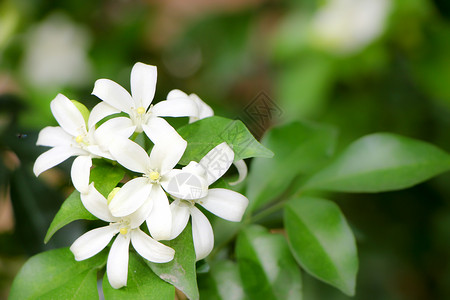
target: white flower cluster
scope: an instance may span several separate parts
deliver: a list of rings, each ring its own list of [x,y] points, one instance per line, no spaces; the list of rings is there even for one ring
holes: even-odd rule
[[[112,287],[118,288],[126,286],[130,241],[136,252],[149,261],[160,263],[172,261],[175,250],[157,241],[174,239],[182,232],[191,217],[193,241],[197,260],[205,258],[212,251],[214,239],[211,225],[206,216],[196,207],[197,203],[221,218],[232,221],[240,221],[248,204],[248,198],[229,189],[208,188],[227,171],[234,159],[234,151],[225,143],[219,144],[198,162],[192,162],[182,169],[175,169],[188,144],[163,117],[190,117],[190,122],[214,115],[212,109],[194,94],[188,95],[178,90],[172,90],[164,101],[151,105],[155,91],[157,72],[156,67],[136,62],[131,73],[131,96],[123,87],[108,79],[97,80],[92,93],[102,100],[89,113],[84,107],[60,94],[51,103],[51,110],[60,127],[45,127],[39,134],[37,145],[53,147],[38,157],[34,166],[36,176],[71,157],[76,156],[71,169],[71,176],[74,186],[80,193],[82,203],[88,211],[110,225],[91,230],[77,239],[70,248],[77,260],[84,260],[98,253],[108,245],[112,238],[116,236],[109,253],[107,264],[107,276]],[[116,187],[106,198],[98,192],[89,178],[93,158],[104,158],[115,161],[137,175],[120,187]],[[135,133],[144,132],[153,144],[150,154],[130,138]],[[237,161],[236,165],[240,174],[239,182],[245,177],[246,167],[244,161]],[[151,236],[147,235],[140,227],[145,221]],[[98,127],[97,123],[108,116],[112,117]]]

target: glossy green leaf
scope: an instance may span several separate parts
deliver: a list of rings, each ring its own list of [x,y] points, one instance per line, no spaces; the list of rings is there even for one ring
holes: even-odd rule
[[[49,228],[45,237],[44,242],[47,243],[56,232],[64,226],[76,220],[84,219],[85,220],[94,220],[98,219],[86,210],[81,201],[79,192],[75,190],[64,202],[58,212],[55,216]],[[91,170],[90,180],[94,182],[94,185],[102,195],[106,197],[117,184],[124,177],[124,172],[121,168],[101,163]]]
[[[190,300],[199,299],[199,293],[197,285],[196,272],[195,266],[196,260],[195,251],[193,245],[191,224],[189,222],[185,229],[176,239],[164,243],[175,250],[175,256],[173,260],[167,263],[158,264],[147,261],[146,262],[151,269],[162,279],[172,284],[186,295]]]
[[[235,161],[252,157],[272,157],[273,153],[268,149],[260,144],[241,121],[237,120],[233,120],[221,117],[213,116],[184,126],[178,129],[179,134],[188,142],[187,148],[180,162],[181,165],[186,165],[191,161],[198,161],[212,149],[220,143],[225,142],[235,151]]]
[[[427,143],[393,134],[383,133],[379,133],[366,136],[354,142],[334,160],[305,183],[303,189],[320,189],[347,192],[376,192],[396,190],[412,186],[450,169],[450,156],[439,148]]]
[[[108,280],[106,272],[103,279],[103,292],[106,300],[119,300],[123,299],[144,300],[173,300],[175,296],[175,288],[168,283],[162,280],[150,270],[141,257],[132,252],[131,251],[129,259],[129,265],[127,283],[126,287],[118,289],[112,288]]]
[[[265,228],[256,225],[244,229],[238,236],[236,247],[236,254],[240,272],[245,292],[250,299],[264,299],[268,300],[277,299],[284,300],[293,299],[297,300],[302,299],[302,283],[300,270],[291,254],[287,243],[285,239],[282,235],[269,233]]]
[[[335,146],[337,134],[336,130],[331,127],[306,123],[296,122],[274,128],[267,133],[262,142],[265,146],[273,150],[275,156],[271,159],[259,158],[255,158],[252,163],[248,179],[247,195],[250,200],[248,211],[252,211],[260,207],[279,196],[285,191],[297,175],[307,174],[322,166],[333,153]]]
[[[9,299],[13,300],[40,299],[78,299],[82,300],[87,299],[98,299],[97,282],[97,271],[106,263],[106,253],[99,254],[90,259],[78,262],[74,260],[74,256],[68,248],[62,248],[41,253],[30,258],[22,268],[13,283],[10,294]]]
[[[354,295],[356,277],[358,266],[357,251],[354,236],[338,206],[334,203],[325,199],[306,197],[291,199],[285,206],[284,221],[290,247],[295,258],[298,262],[307,272],[321,280],[335,286],[348,295]]]

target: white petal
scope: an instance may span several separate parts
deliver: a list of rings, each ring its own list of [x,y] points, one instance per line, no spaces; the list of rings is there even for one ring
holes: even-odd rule
[[[219,188],[214,189],[210,189],[207,196],[201,199],[197,202],[201,205],[206,209],[216,215],[224,219],[231,221],[237,222],[241,221],[243,215],[248,205],[248,199],[241,194],[231,190]]]
[[[118,289],[126,285],[127,283],[129,252],[130,235],[125,235],[119,234],[116,238],[112,245],[108,256],[107,265],[107,270],[106,270],[109,283],[113,288]]]
[[[73,184],[76,190],[83,194],[88,192],[89,188],[90,169],[92,166],[92,159],[88,156],[78,156],[74,161],[71,168],[71,176]]]
[[[76,107],[68,98],[61,94],[58,94],[54,100],[50,103],[52,113],[57,121],[64,130],[68,133],[75,137],[79,135],[87,132],[86,128],[86,124],[84,119],[80,111]]]
[[[119,221],[119,218],[113,217],[108,207],[107,200],[104,196],[100,194],[94,186],[94,182],[89,185],[89,189],[87,193],[81,195],[81,200],[85,208],[91,213],[98,218],[104,221],[109,222],[115,222]]]
[[[118,217],[123,217],[129,215],[133,213],[147,201],[151,190],[152,184],[149,183],[147,178],[141,177],[130,180],[124,185],[117,193],[113,198],[109,204],[109,208],[113,216]]]
[[[131,73],[131,90],[133,99],[135,103],[136,108],[141,107],[147,110],[151,103],[153,99],[155,93],[157,77],[157,68],[154,66],[145,64],[138,62],[133,67]]]
[[[112,106],[107,103],[102,101],[95,106],[93,108],[90,113],[88,123],[88,128],[92,128],[95,124],[104,118],[108,116],[113,114],[120,113],[120,110]]]
[[[209,221],[206,217],[200,210],[195,207],[191,208],[192,223],[192,227],[193,241],[196,254],[196,261],[200,260],[206,257],[212,250],[214,246],[214,238],[213,231],[211,225]]]
[[[131,241],[136,251],[143,257],[147,260],[158,263],[163,263],[171,261],[173,259],[175,252],[173,249],[163,244],[156,241],[139,229],[136,229],[131,232]]]
[[[157,240],[166,240],[170,239],[171,231],[172,217],[168,199],[163,189],[158,185],[154,185],[150,196],[153,203],[153,207],[149,217],[147,220],[147,225],[150,233],[153,238]]]
[[[156,115],[162,117],[176,117],[197,116],[198,114],[198,109],[196,104],[192,101],[187,101],[184,99],[173,99],[169,101],[162,101],[154,105],[152,112]]]
[[[163,177],[163,180],[160,182],[166,192],[170,194],[172,197],[187,200],[191,200],[198,199],[202,198],[206,196],[208,191],[208,184],[205,177],[203,172],[200,175],[196,168],[192,171],[191,171],[185,167],[181,170],[173,170]],[[200,166],[199,170],[203,171],[203,168]],[[197,164],[196,162],[191,162]]]
[[[201,165],[205,168],[207,177],[208,184],[210,185],[218,179],[228,170],[232,163],[234,159],[234,153],[232,149],[224,142],[215,147],[202,158],[199,163]]]
[[[197,114],[198,119],[202,119],[213,116],[215,114],[214,113],[213,109],[202,100],[195,94],[191,94],[190,93],[189,98],[196,103],[198,110],[198,116]]]
[[[77,155],[86,155],[87,153],[80,149],[72,147],[55,147],[41,154],[36,160],[33,169],[34,175],[39,176],[43,172],[59,164],[67,159],[72,156]]]
[[[187,142],[162,118],[151,118],[151,120],[147,125],[143,125],[143,129],[147,135],[152,141],[155,144],[150,154],[150,168],[159,170],[162,175],[174,168],[181,158],[187,146]]]
[[[246,164],[244,160],[240,160],[233,163],[238,171],[239,176],[237,180],[233,182],[229,182],[230,185],[236,185],[244,181],[247,176],[248,172],[248,169]]]
[[[58,146],[69,146],[74,143],[73,137],[65,131],[60,127],[53,127],[49,126],[42,129],[39,133],[38,139],[37,140],[36,145],[53,147]]]
[[[77,261],[83,260],[91,257],[98,253],[107,246],[110,241],[115,234],[119,231],[117,226],[105,226],[89,231],[81,236],[71,245],[70,249],[73,253]]]
[[[182,99],[190,100],[188,98],[189,96],[185,93],[178,89],[174,89],[170,91],[167,96],[167,100]]]
[[[185,228],[189,220],[190,214],[189,204],[183,202],[179,200],[176,200],[170,204],[170,207],[172,215],[172,229],[170,239],[173,239],[177,237]]]
[[[143,174],[147,172],[150,165],[150,159],[146,151],[140,146],[136,143],[130,140],[123,138],[117,137],[114,141],[110,146],[110,151],[114,158],[123,166],[130,170]]]
[[[101,145],[107,148],[113,141],[117,137],[127,139],[133,134],[136,128],[130,119],[125,117],[118,117],[109,120],[104,123],[96,129],[94,133],[95,139],[99,145]]]
[[[125,217],[125,218],[129,220],[130,227],[133,228],[137,228],[148,218],[153,207],[153,201],[149,198],[152,196],[148,196],[146,201],[144,201],[143,205],[136,210],[135,212],[130,215]]]
[[[130,114],[133,108],[135,108],[133,100],[130,94],[121,86],[115,82],[108,79],[100,79],[95,82],[95,85],[92,94],[96,96],[115,108],[126,113]]]

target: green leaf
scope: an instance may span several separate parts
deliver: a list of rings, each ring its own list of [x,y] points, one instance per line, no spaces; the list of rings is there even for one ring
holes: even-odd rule
[[[330,284],[338,288],[345,293],[351,296],[354,294],[356,277],[358,266],[357,251],[354,236],[338,206],[334,203],[324,199],[308,197],[303,197],[290,200],[285,207],[284,222],[291,250],[296,260],[307,272],[321,280]]]
[[[84,219],[85,220],[96,220],[97,218],[90,213],[83,205],[80,198],[80,194],[78,191],[74,191],[65,201],[56,215],[51,224],[44,239],[44,243],[47,243],[56,232],[64,226],[76,220]],[[90,178],[99,192],[106,198],[111,191],[124,176],[124,171],[120,168],[98,162],[101,163],[91,170]]]
[[[173,260],[167,263],[155,263],[147,261],[146,262],[151,269],[162,279],[172,284],[186,295],[190,300],[199,299],[199,293],[197,285],[196,272],[195,266],[196,260],[195,251],[193,245],[191,224],[189,222],[184,231],[175,239],[164,243],[175,250],[175,256]]]
[[[450,169],[450,157],[447,153],[432,145],[424,142],[388,133],[378,133],[366,136],[354,142],[334,160],[305,183],[302,189],[321,189],[333,191],[352,192],[378,192],[396,190],[412,186]]]
[[[212,116],[184,126],[178,129],[179,134],[189,143],[183,156],[179,164],[186,165],[191,161],[198,161],[206,155],[209,151],[222,142],[226,142],[234,150],[235,156],[235,161],[252,157],[272,157],[273,153],[258,142],[242,122],[238,120],[233,120],[220,117]]]
[[[272,159],[256,158],[253,160],[248,179],[247,195],[250,200],[248,211],[253,211],[279,196],[286,190],[297,175],[307,174],[322,166],[333,153],[335,146],[337,136],[337,132],[334,128],[326,126],[307,123],[294,122],[289,124],[274,128],[268,132],[262,141],[263,144],[274,151],[275,155]]]
[[[236,247],[236,254],[240,272],[245,291],[248,297],[252,299],[281,299],[279,300],[293,299],[297,300],[302,299],[302,286],[300,270],[290,252],[286,240],[282,235],[269,233],[265,228],[254,225],[243,230],[238,237]]]
[[[234,300],[246,300],[246,298],[239,272],[238,265],[231,261],[227,260],[225,261],[218,261],[212,264],[209,272],[202,277],[200,275],[199,280],[204,279],[203,282],[199,282],[200,287],[205,281],[207,285],[200,290],[201,299]]]
[[[145,300],[166,300],[173,300],[175,296],[175,288],[171,285],[162,280],[151,271],[141,257],[132,252],[131,251],[129,259],[129,266],[128,271],[127,286],[119,289],[114,289],[109,283],[106,272],[103,279],[103,291],[106,300],[122,299]]]
[[[82,300],[87,299],[98,299],[97,282],[97,270],[105,264],[106,260],[106,253],[102,253],[91,258],[80,262],[75,261],[74,257],[69,248],[62,248],[41,253],[30,258],[22,268],[16,277],[13,283],[10,294],[9,299],[13,300],[40,299],[78,299]]]
[[[80,198],[80,193],[75,190],[64,202],[50,225],[44,240],[44,243],[47,243],[56,232],[64,226],[76,220],[82,219],[89,220],[96,220],[97,218],[90,213],[83,205]]]

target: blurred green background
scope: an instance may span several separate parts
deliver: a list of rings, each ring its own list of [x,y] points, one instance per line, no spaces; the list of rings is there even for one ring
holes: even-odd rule
[[[60,231],[48,245],[43,244],[44,235],[54,215],[71,189],[68,173],[70,162],[46,172],[37,180],[32,172],[33,161],[44,149],[35,146],[37,134],[43,127],[56,124],[49,107],[50,101],[60,92],[91,107],[99,101],[91,93],[96,78],[109,78],[128,88],[131,67],[138,61],[158,66],[157,100],[163,100],[171,89],[178,88],[188,93],[195,93],[214,108],[216,114],[231,118],[241,118],[259,139],[270,126],[300,119],[335,125],[340,131],[340,149],[356,138],[376,131],[390,131],[433,143],[450,152],[450,3],[446,0],[273,0],[190,0],[145,1],[127,0],[116,1],[44,0],[1,0],[0,8],[0,299],[6,298],[13,278],[27,257],[50,248],[68,246],[85,230],[85,222],[75,223]],[[334,196],[356,234],[359,249],[360,269],[355,299],[450,299],[450,174],[445,175],[402,192],[353,195],[341,194]],[[304,274],[305,299],[350,299],[338,291]],[[270,119],[245,119],[245,110],[263,96],[274,110]]]

